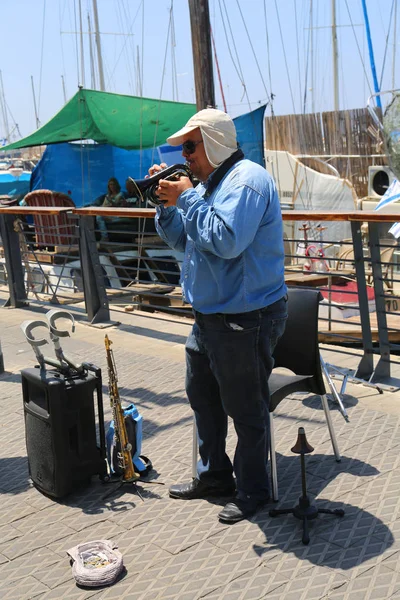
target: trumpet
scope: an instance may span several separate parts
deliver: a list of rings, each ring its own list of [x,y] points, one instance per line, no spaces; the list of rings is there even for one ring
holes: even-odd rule
[[[129,441],[127,433],[124,415],[119,394],[117,373],[113,353],[111,349],[111,341],[106,333],[105,338],[105,344],[107,360],[109,393],[114,422],[115,438],[118,451],[117,457],[119,466],[123,474],[121,479],[125,482],[132,482],[136,481],[140,478],[140,474],[135,471],[131,455],[132,446]]]
[[[147,178],[140,180],[135,180],[128,176],[129,181],[135,186],[139,196],[142,200],[146,200],[153,206],[157,206],[162,205],[165,201],[161,200],[156,194],[156,190],[159,184],[159,180],[162,179],[174,181],[179,180],[182,176],[189,177],[193,184],[193,175],[188,165],[189,164],[175,164],[162,170]]]

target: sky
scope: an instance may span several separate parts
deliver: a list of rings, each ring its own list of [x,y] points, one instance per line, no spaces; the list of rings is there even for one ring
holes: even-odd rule
[[[221,77],[219,82],[214,63],[214,74],[217,108],[225,109],[221,92],[222,87],[227,111],[233,117],[246,113],[267,102],[273,92],[273,109],[276,114],[333,110],[331,22],[331,0],[209,0],[210,18]],[[0,64],[9,128],[13,141],[34,131],[38,121],[42,125],[62,108],[64,100],[72,97],[84,81],[85,87],[99,87],[96,50],[92,43],[93,62],[90,57],[88,13],[93,33],[93,0],[0,0],[2,50]],[[187,0],[97,0],[106,91],[156,98],[195,103],[189,9]],[[373,88],[361,0],[336,0],[339,65],[339,108],[359,108],[365,106]],[[400,86],[400,50],[394,43],[392,8],[398,1],[397,38],[400,27],[400,0],[366,0],[369,16],[378,79],[382,90],[392,89],[394,50],[395,54],[395,85]],[[81,67],[79,4],[82,16],[84,78]],[[4,116],[0,112],[0,136],[5,137]]]

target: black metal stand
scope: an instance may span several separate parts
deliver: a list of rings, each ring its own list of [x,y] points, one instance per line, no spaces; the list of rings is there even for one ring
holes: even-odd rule
[[[283,509],[270,509],[269,516],[274,517],[285,514],[292,514],[297,518],[303,521],[303,532],[302,541],[306,546],[310,540],[308,526],[308,521],[316,518],[319,513],[336,515],[337,516],[344,516],[345,512],[341,509],[326,509],[318,508],[310,502],[307,492],[306,486],[305,463],[304,455],[313,452],[314,449],[307,441],[304,428],[300,427],[298,431],[298,439],[291,451],[300,455],[301,463],[302,489],[302,495],[299,499],[299,504],[293,508]]]
[[[119,479],[115,481],[114,481],[110,479],[107,483],[108,485],[113,484],[118,484],[103,497],[104,500],[121,489],[122,487],[123,486],[128,484],[132,486],[131,488],[136,495],[138,495],[141,500],[144,501],[144,499],[140,492],[140,488],[136,485],[136,480],[134,481],[126,481]]]

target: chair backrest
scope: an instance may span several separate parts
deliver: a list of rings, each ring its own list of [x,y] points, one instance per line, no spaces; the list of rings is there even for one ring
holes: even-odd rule
[[[75,223],[67,213],[57,215],[33,215],[36,238],[36,242],[39,247],[70,245],[78,242],[74,239],[75,233]],[[55,192],[48,190],[35,190],[27,194],[24,199],[26,206],[36,207],[75,207],[73,200],[66,194],[59,192]]]
[[[336,267],[335,265],[336,270],[345,270],[350,271],[354,269],[354,253],[353,242],[351,238],[342,240],[343,247],[339,251],[336,261]]]
[[[297,375],[312,376],[312,391],[319,394],[325,394],[325,387],[322,375],[321,368],[318,338],[318,319],[319,303],[323,298],[318,290],[299,288],[288,288],[288,317],[285,330],[274,351],[275,367],[283,367],[291,370]]]
[[[389,271],[392,265],[384,264],[387,263],[391,263],[393,258],[394,251],[398,244],[398,240],[391,238],[383,238],[378,242],[381,244],[380,253],[383,271]]]
[[[65,213],[58,215],[33,215],[33,220],[35,228],[36,240],[36,244],[41,247],[54,246],[69,246],[74,243],[75,229],[75,222],[71,219],[71,215]],[[66,194],[49,190],[34,190],[25,196],[24,201],[26,206],[57,206],[71,208],[75,208],[75,202]]]

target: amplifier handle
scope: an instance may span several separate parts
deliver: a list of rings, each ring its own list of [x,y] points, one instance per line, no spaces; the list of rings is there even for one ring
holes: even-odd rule
[[[102,387],[102,380],[101,369],[93,364],[84,362],[86,363],[82,363],[82,367],[89,371],[93,372],[96,378],[97,405],[98,405],[99,428],[100,444],[100,448],[101,458],[106,459],[106,441],[105,437],[104,414],[103,404]]]

